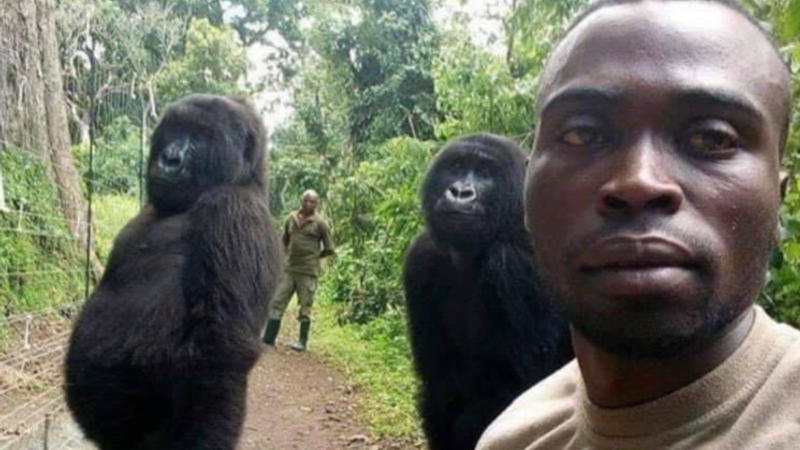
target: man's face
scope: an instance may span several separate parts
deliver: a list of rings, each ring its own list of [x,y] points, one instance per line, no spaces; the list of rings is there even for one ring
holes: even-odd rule
[[[532,233],[542,283],[565,312],[574,327],[596,345],[618,354],[637,357],[670,355],[699,338],[714,334],[745,310],[763,286],[769,251],[774,243],[780,197],[779,141],[785,114],[787,81],[780,61],[766,39],[747,19],[726,7],[708,2],[642,2],[602,8],[576,27],[555,51],[543,78],[540,124],[526,179],[526,223]]]
[[[310,195],[306,195],[302,200],[302,209],[304,213],[309,214],[315,212],[315,207],[316,209],[318,199],[315,197]]]

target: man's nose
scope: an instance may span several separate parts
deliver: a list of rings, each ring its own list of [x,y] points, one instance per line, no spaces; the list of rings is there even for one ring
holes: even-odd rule
[[[600,189],[597,206],[601,215],[609,216],[634,215],[646,212],[665,214],[673,214],[679,209],[684,198],[683,190],[675,180],[672,166],[667,153],[660,151],[649,136],[644,136],[628,147],[618,149],[612,157],[616,159],[609,166],[609,177]]]

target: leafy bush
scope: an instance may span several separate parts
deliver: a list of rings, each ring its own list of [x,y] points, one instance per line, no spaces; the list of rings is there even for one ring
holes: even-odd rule
[[[437,136],[445,141],[461,134],[479,131],[489,131],[512,136],[522,136],[532,131],[534,122],[534,110],[536,82],[529,77],[518,79],[513,78],[504,60],[500,57],[473,45],[463,37],[451,36],[435,61],[434,70],[436,84],[437,106],[444,119],[436,125]]]
[[[238,82],[245,78],[249,66],[245,51],[237,41],[234,31],[226,25],[214,26],[206,17],[192,20],[187,31],[185,49],[183,55],[170,61],[168,65],[154,77],[159,94],[159,100],[165,105],[173,102],[188,94],[198,92],[231,95],[244,94],[243,90],[239,87]]]
[[[39,310],[64,303],[75,302],[84,296],[84,276],[85,252],[74,243],[61,213],[56,189],[47,174],[46,163],[40,156],[28,151],[5,147],[0,154],[6,199],[10,212],[0,212],[0,295],[0,315]]]
[[[89,170],[90,157],[88,143],[75,148],[76,159],[85,184],[88,188],[91,182],[94,194],[133,194],[138,193],[141,185],[139,181],[140,166],[143,171],[149,149],[142,148],[140,127],[132,123],[128,117],[123,115],[114,119],[109,126],[104,128],[101,135],[97,137],[95,148],[92,155],[92,171]]]
[[[324,276],[322,283],[323,293],[333,300],[347,305],[340,318],[344,321],[365,322],[387,311],[399,308],[403,303],[401,278],[404,253],[422,226],[418,197],[418,185],[432,155],[433,145],[409,138],[395,138],[373,149],[369,161],[362,162],[352,174],[331,186],[329,197],[337,241],[346,243],[339,248],[335,269]]]
[[[773,260],[769,282],[761,297],[761,303],[773,317],[780,321],[800,326],[800,180],[795,180],[784,202],[782,214],[783,230],[783,238],[780,251]]]
[[[307,152],[283,150],[279,152],[270,152],[270,207],[273,212],[278,212],[279,218],[283,218],[291,211],[300,208],[300,197],[305,190],[311,188],[315,189],[321,196],[325,197],[329,182],[325,174],[325,168],[320,158]],[[323,203],[320,208],[324,209],[328,206]]]

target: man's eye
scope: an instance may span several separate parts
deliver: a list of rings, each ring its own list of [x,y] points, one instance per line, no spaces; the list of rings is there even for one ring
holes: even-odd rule
[[[711,153],[723,151],[737,147],[738,143],[736,137],[726,132],[719,130],[704,130],[691,133],[686,140],[690,150],[700,153]]]
[[[731,124],[724,120],[709,118],[696,123],[688,129],[683,138],[682,146],[687,150],[696,154],[718,154],[716,155],[725,154],[741,146],[741,143],[737,131]]]
[[[576,127],[567,132],[561,137],[561,141],[572,146],[579,146],[596,145],[605,143],[608,141],[607,136],[595,128],[585,127]]]

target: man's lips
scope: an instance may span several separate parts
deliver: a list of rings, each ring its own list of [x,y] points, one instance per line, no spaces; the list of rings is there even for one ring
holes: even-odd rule
[[[616,235],[601,239],[589,245],[581,254],[578,260],[580,270],[588,273],[609,270],[643,270],[670,267],[690,268],[696,265],[696,259],[692,252],[687,247],[676,241],[662,236],[654,235]]]
[[[658,235],[616,235],[594,241],[577,258],[579,272],[586,276],[591,290],[602,295],[625,299],[647,299],[657,297],[672,296],[681,289],[692,284],[696,280],[694,272],[700,266],[696,255],[686,246],[674,240]]]

